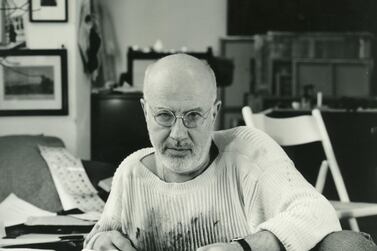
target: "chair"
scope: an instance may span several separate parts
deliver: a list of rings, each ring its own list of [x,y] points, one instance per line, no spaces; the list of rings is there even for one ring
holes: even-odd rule
[[[348,194],[333,150],[332,145],[323,120],[320,111],[317,109],[312,110],[312,114],[286,118],[276,118],[268,117],[269,110],[254,115],[250,107],[246,106],[242,108],[242,115],[246,125],[257,128],[263,131],[273,138],[280,146],[289,146],[298,145],[320,141],[322,144],[326,158],[320,165],[315,187],[322,194],[325,183],[328,170],[329,168],[333,177],[335,185],[340,201],[330,201],[336,210],[337,214],[340,219],[348,219],[351,229],[355,231],[359,231],[359,227],[355,218],[367,216],[377,215],[377,204],[371,203],[366,203],[350,202]]]

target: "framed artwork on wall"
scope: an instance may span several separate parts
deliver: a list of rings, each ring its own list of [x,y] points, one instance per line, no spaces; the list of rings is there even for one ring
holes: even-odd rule
[[[3,0],[0,0],[0,8],[3,9],[4,9],[3,11],[0,11],[0,45],[1,45],[5,44],[6,38],[6,29],[5,20],[6,14],[5,12],[5,5]]]
[[[29,0],[29,14],[30,22],[68,22],[68,0]]]
[[[67,53],[65,49],[54,49],[50,50],[0,50],[0,116],[48,115],[68,115],[68,99],[67,94],[68,90],[67,75]]]
[[[26,45],[25,26],[25,19],[22,11],[19,10],[17,5],[14,1],[4,0],[0,0],[0,49],[13,49],[27,46]]]

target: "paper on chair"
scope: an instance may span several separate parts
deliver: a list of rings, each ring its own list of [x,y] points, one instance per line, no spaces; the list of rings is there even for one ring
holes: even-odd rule
[[[11,193],[9,196],[0,203],[0,219],[4,224],[5,226],[9,226],[18,224],[25,223],[29,216],[52,216],[57,214],[39,208],[19,198],[15,194]]]
[[[74,208],[78,208],[85,212],[93,211],[102,212],[103,208],[105,204],[98,195],[97,191],[91,183],[81,162],[82,161],[69,153],[65,148],[59,147],[53,147],[39,146],[40,152],[47,164],[51,173],[55,185],[64,210],[68,210]]]

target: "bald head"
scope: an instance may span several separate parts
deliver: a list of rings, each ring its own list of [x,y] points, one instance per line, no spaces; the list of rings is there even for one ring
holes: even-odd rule
[[[183,99],[182,101],[193,99],[197,99],[198,102],[203,102],[207,101],[213,103],[216,98],[216,80],[213,71],[208,64],[194,57],[184,54],[174,54],[163,58],[148,67],[145,74],[144,83],[144,97],[147,101],[153,97],[169,98],[168,97],[178,96]]]

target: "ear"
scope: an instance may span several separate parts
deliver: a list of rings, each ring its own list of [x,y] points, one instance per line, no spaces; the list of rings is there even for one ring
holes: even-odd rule
[[[140,101],[144,114],[145,118],[147,118],[147,111],[145,103],[145,101],[142,97],[140,100]]]
[[[215,121],[219,112],[221,108],[222,103],[219,99],[218,101],[216,101],[215,105],[214,103],[215,109],[214,109],[212,114],[213,118],[213,121]]]

